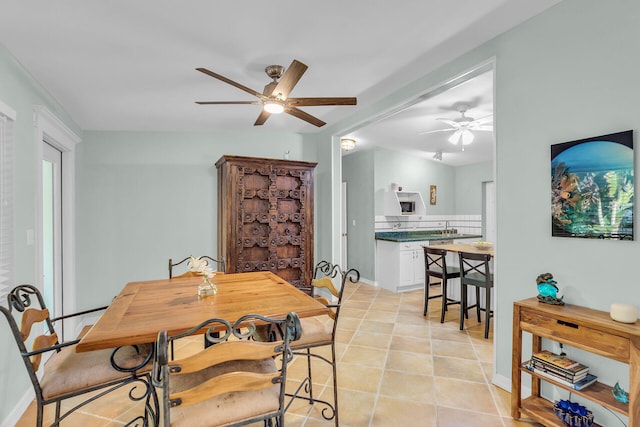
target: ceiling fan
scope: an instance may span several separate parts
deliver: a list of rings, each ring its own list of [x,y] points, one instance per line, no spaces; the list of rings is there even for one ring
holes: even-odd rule
[[[461,143],[461,146],[467,145],[473,142],[475,136],[472,131],[492,131],[494,126],[486,124],[492,121],[492,114],[478,119],[473,118],[465,115],[469,108],[470,107],[466,104],[459,105],[457,110],[461,115],[461,117],[454,120],[439,118],[435,119],[445,123],[452,127],[448,128],[434,130],[430,131],[420,133],[425,134],[440,132],[455,131],[448,139],[449,142],[455,145]]]
[[[276,114],[284,112],[319,127],[324,126],[325,122],[299,109],[300,106],[323,106],[346,105],[356,105],[356,97],[320,97],[290,98],[289,94],[307,69],[306,65],[294,59],[287,69],[280,65],[270,65],[265,68],[266,74],[274,80],[266,85],[262,93],[256,91],[221,75],[204,68],[196,68],[196,70],[236,87],[259,98],[257,101],[201,101],[196,103],[201,105],[222,104],[244,104],[261,105],[263,108],[253,126],[263,125],[271,114]]]

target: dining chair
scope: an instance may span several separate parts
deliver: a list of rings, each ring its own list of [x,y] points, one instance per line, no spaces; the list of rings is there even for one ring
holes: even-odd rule
[[[356,284],[360,278],[359,271],[353,268],[345,271],[338,265],[325,261],[320,261],[315,266],[311,288],[312,296],[332,309],[329,315],[301,318],[302,334],[300,339],[292,343],[291,347],[294,354],[306,357],[307,361],[307,376],[292,396],[306,400],[311,404],[319,403],[325,406],[321,413],[326,420],[334,419],[336,427],[339,425],[338,406],[337,369],[335,346],[336,330],[347,280]],[[332,369],[333,385],[333,403],[314,397],[312,370],[312,359],[322,360],[330,365]],[[275,339],[279,334],[272,329],[266,333],[271,335],[265,337],[264,330],[260,330],[263,334],[255,339],[262,340]],[[319,352],[311,351],[322,347],[330,347],[330,354],[327,358]],[[335,287],[333,279],[339,280],[341,284],[339,290]],[[307,395],[299,394],[303,387]]]
[[[171,257],[168,261],[169,278],[178,277],[195,276],[196,274],[188,270],[181,274],[174,277],[174,268],[179,266],[187,262],[191,257],[187,257],[179,261],[174,263]],[[220,274],[224,273],[226,270],[226,264],[224,259],[216,259],[212,257],[208,256],[200,256],[199,258],[205,259],[210,265],[214,264],[217,265],[217,273]]]
[[[491,291],[494,282],[493,275],[490,270],[490,265],[491,255],[465,252],[459,252],[461,288],[460,330],[464,330],[464,318],[469,308],[476,307],[477,321],[481,321],[480,311],[485,311],[485,327],[484,338],[487,339],[489,335],[490,318],[493,314],[491,307]],[[476,291],[476,301],[474,305],[470,306],[467,305],[467,286],[474,286]],[[480,288],[485,288],[485,307],[481,309],[480,302]]]
[[[56,425],[80,408],[116,390],[126,387],[130,387],[128,394],[131,400],[135,402],[145,401],[144,413],[131,420],[131,424],[147,426],[156,424],[159,405],[156,393],[151,384],[151,371],[152,347],[148,345],[122,347],[117,349],[98,350],[78,353],[75,348],[80,339],[61,342],[54,328],[56,322],[105,309],[105,307],[84,311],[55,318],[51,318],[42,296],[38,289],[32,285],[25,284],[16,287],[7,295],[8,307],[0,306],[0,310],[6,317],[34,390],[37,407],[36,412],[36,427],[42,427],[44,407],[49,404],[55,404],[55,417],[52,425]],[[86,396],[85,400],[79,402],[74,400],[70,409],[61,405],[64,400],[82,395]],[[27,342],[34,344],[31,351],[27,349]]]
[[[442,298],[442,302],[440,323],[444,322],[446,312],[449,305],[460,304],[460,301],[455,300],[448,297],[448,279],[460,278],[460,269],[455,266],[448,266],[446,262],[447,251],[443,249],[432,248],[428,246],[424,246],[425,276],[424,307],[423,316],[427,316],[429,300],[436,298]],[[441,293],[436,295],[430,295],[430,288],[432,284],[431,280],[433,278],[440,281],[441,287]]]
[[[290,349],[291,342],[300,337],[301,327],[298,315],[292,312],[282,319],[269,318],[254,314],[245,315],[232,324],[224,319],[216,318],[205,321],[184,332],[170,336],[166,330],[158,333],[153,371],[153,383],[162,390],[163,427],[196,427],[237,426],[263,421],[265,426],[270,425],[284,426],[287,366],[293,356]],[[174,360],[168,359],[168,349],[170,341],[203,331],[206,339],[213,344],[189,356]],[[256,324],[277,326],[283,332],[280,341],[262,342],[246,339],[254,332]]]

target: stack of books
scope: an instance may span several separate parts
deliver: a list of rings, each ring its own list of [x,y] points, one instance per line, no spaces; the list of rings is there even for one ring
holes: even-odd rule
[[[564,356],[553,353],[547,350],[544,350],[533,354],[526,368],[542,376],[568,386],[576,390],[580,390],[594,383],[598,378],[594,375],[590,374],[588,367]]]

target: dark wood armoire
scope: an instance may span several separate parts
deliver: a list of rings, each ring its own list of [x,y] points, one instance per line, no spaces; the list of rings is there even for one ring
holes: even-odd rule
[[[218,181],[218,256],[223,256],[226,262],[226,272],[231,273],[269,270],[306,292],[310,292],[310,283],[312,278],[314,258],[313,183],[315,163],[309,162],[224,155],[216,162]]]

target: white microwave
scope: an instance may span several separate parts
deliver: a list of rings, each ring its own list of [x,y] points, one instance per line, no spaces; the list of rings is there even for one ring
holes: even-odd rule
[[[415,201],[400,201],[401,213],[404,215],[415,214]]]

